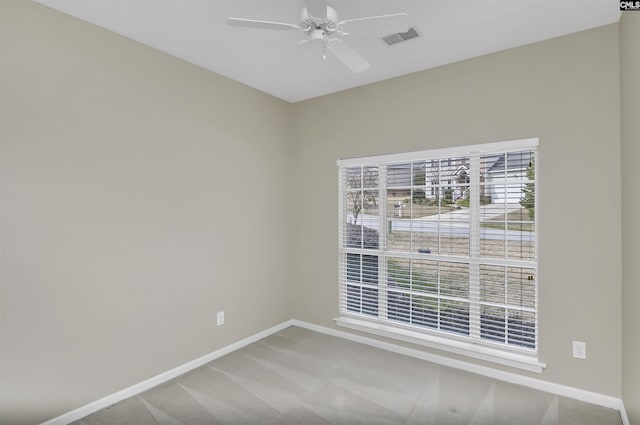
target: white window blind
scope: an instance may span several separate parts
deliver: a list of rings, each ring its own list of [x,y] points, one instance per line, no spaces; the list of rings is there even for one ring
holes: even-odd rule
[[[340,311],[342,317],[352,317],[431,335],[465,341],[517,352],[535,353],[537,349],[537,183],[537,138],[518,141],[339,161],[340,275]]]

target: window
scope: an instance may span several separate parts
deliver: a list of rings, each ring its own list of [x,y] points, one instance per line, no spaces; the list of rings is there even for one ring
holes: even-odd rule
[[[537,363],[537,201],[537,138],[508,142],[338,161],[340,202],[340,324],[385,332],[386,336],[402,335],[426,342],[438,341],[438,348],[449,345],[464,354],[485,353],[489,357],[516,359],[531,370],[541,370],[542,363]]]

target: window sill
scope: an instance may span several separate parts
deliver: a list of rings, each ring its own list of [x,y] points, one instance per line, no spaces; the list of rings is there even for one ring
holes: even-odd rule
[[[508,352],[467,342],[457,341],[400,328],[378,323],[370,322],[348,317],[341,317],[334,319],[337,325],[355,330],[395,339],[440,350],[462,355],[485,361],[538,373],[542,372],[546,364],[539,362],[536,357],[522,354]]]

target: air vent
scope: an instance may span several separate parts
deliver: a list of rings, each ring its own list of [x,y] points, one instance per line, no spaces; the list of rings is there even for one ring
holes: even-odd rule
[[[391,34],[387,36],[382,37],[382,39],[387,45],[391,46],[395,44],[415,38],[419,37],[420,35],[415,27],[411,27],[408,31],[401,33],[397,33]]]

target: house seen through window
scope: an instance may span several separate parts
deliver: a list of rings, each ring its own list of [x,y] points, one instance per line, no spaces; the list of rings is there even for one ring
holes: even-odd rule
[[[338,161],[340,177],[340,315],[402,329],[504,349],[535,353],[537,346],[537,266],[536,189],[537,139],[460,148],[345,160]]]

